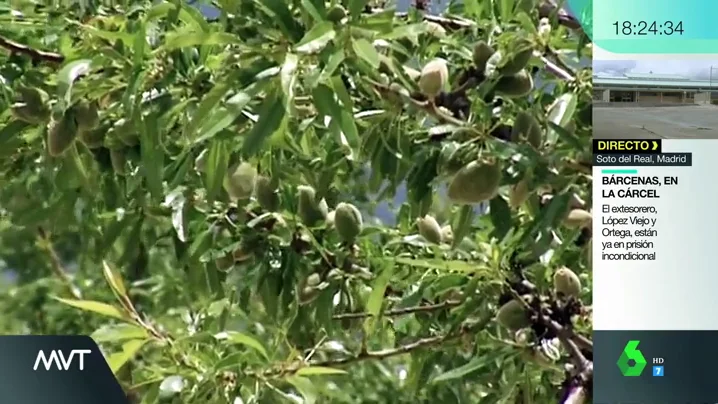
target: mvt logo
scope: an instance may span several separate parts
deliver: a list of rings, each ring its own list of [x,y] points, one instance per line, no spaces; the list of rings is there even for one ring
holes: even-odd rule
[[[56,369],[66,371],[70,370],[74,359],[79,358],[78,370],[84,370],[85,359],[85,355],[89,355],[92,351],[88,349],[72,349],[67,356],[62,350],[51,350],[48,357],[43,349],[39,351],[33,367],[33,371],[37,371],[41,363],[43,364],[46,371],[50,371],[53,367],[53,363]]]

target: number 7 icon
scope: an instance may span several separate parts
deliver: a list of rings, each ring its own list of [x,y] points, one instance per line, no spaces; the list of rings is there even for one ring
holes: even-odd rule
[[[664,371],[663,366],[654,366],[653,369],[653,376],[664,376]]]

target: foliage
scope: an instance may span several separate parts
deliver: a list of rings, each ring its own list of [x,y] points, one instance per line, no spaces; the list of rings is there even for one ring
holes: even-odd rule
[[[560,395],[591,388],[590,341],[582,336],[591,332],[590,219],[580,215],[590,199],[591,69],[576,68],[576,59],[592,57],[590,43],[571,18],[528,0],[465,1],[441,17],[372,7],[365,1],[326,2],[315,0],[219,1],[220,17],[208,21],[196,8],[177,2],[123,1],[121,6],[99,1],[38,3],[17,1],[0,9],[0,119],[0,267],[10,277],[0,298],[2,333],[92,334],[128,394],[141,402],[331,403],[488,402],[555,403]],[[433,98],[422,94],[418,84],[423,66],[438,56],[448,61],[448,89]],[[528,327],[510,331],[494,320],[499,306],[516,298]],[[505,88],[509,62],[518,58],[526,56],[517,69],[532,80],[532,91],[520,97]],[[561,267],[571,268],[581,280],[579,296],[555,292],[552,277]],[[444,195],[451,182],[449,194],[480,188],[483,203],[453,203]],[[503,55],[474,66],[474,45],[481,40]],[[391,209],[391,218],[375,216],[381,206]],[[524,127],[512,126],[521,112]]]

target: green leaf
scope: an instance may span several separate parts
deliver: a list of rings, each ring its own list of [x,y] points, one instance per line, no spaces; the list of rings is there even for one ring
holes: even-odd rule
[[[398,264],[408,265],[413,267],[437,270],[441,270],[449,272],[474,273],[481,269],[479,265],[463,261],[453,260],[431,259],[417,259],[401,257],[397,257],[395,258],[390,258],[390,260]]]
[[[101,327],[91,334],[91,338],[97,343],[118,342],[133,339],[146,339],[148,335],[147,331],[143,328],[133,324],[122,323]]]
[[[216,139],[211,144],[207,156],[207,160],[204,175],[205,186],[207,193],[207,199],[210,203],[216,198],[222,188],[224,179],[227,173],[230,157],[229,145],[227,141]]]
[[[454,219],[451,227],[453,232],[454,239],[452,245],[453,249],[460,245],[464,238],[467,236],[471,229],[475,215],[474,213],[474,205],[462,205],[458,214]]]
[[[222,107],[216,109],[205,119],[203,119],[204,123],[200,128],[198,132],[199,136],[195,138],[190,133],[190,140],[194,143],[200,143],[213,137],[223,130],[229,127],[242,113],[244,109],[252,99],[264,86],[259,85],[252,85],[239,92],[228,99]],[[198,124],[202,124],[201,120]]]
[[[493,236],[499,240],[502,240],[511,229],[513,224],[512,219],[512,212],[508,204],[504,198],[500,196],[495,196],[490,202],[490,206],[489,210],[492,223],[494,227]]]
[[[343,370],[328,367],[318,366],[311,366],[309,367],[300,368],[295,374],[299,376],[324,375],[330,375],[347,374],[347,372]]]
[[[335,136],[336,140],[338,144],[346,144],[350,149],[354,150],[358,148],[360,143],[359,135],[354,118],[350,111],[340,105],[335,96],[335,92],[329,87],[325,85],[319,85],[313,91],[312,96],[316,107],[321,114],[329,116],[332,118],[329,124],[329,128]]]
[[[121,351],[112,354],[107,358],[107,362],[111,369],[115,374],[129,361],[135,357],[139,351],[149,340],[136,339],[125,342],[122,346]]]
[[[358,38],[360,39],[355,39],[352,43],[352,47],[356,55],[361,59],[368,63],[372,68],[377,69],[380,67],[380,57],[373,45],[367,40],[363,38]]]
[[[258,113],[260,119],[253,125],[252,129],[242,143],[242,153],[246,156],[252,156],[260,150],[265,142],[275,131],[281,127],[286,111],[283,104],[282,99],[277,93],[277,91],[274,91],[266,97]]]
[[[293,42],[299,40],[302,34],[302,29],[294,18],[290,9],[289,8],[289,3],[284,0],[255,0],[255,4],[272,18],[269,20],[278,25],[282,32],[290,38]]]
[[[189,33],[185,32],[176,32],[168,35],[163,47],[168,51],[181,48],[210,45],[227,45],[238,44],[242,43],[241,39],[233,34],[224,32],[193,32]]]
[[[92,63],[88,58],[67,63],[57,74],[57,84],[58,98],[62,103],[63,109],[72,104],[72,89],[76,80],[82,76],[90,72]]]
[[[112,289],[118,296],[127,299],[127,291],[124,285],[123,280],[119,273],[112,268],[108,262],[104,261],[102,262],[103,268],[103,273],[106,280]]]
[[[572,120],[577,107],[577,98],[576,94],[571,93],[567,93],[562,95],[554,101],[548,109],[547,116],[547,120],[552,123],[563,128],[566,128],[567,124]],[[555,130],[551,129],[549,131],[548,139],[550,143],[555,143],[559,135]]]
[[[500,350],[496,350],[489,352],[485,352],[464,365],[441,374],[432,379],[430,383],[439,383],[461,378],[477,371],[487,366],[500,357],[504,355],[504,351]]]
[[[313,384],[311,380],[307,378],[296,376],[290,376],[285,378],[286,381],[291,384],[297,389],[304,399],[304,404],[312,404],[316,403],[319,393],[317,387]]]
[[[302,6],[317,24],[325,21],[326,9],[323,1],[301,0],[301,4]]]
[[[256,350],[263,356],[268,359],[269,359],[268,353],[262,344],[257,340],[253,337],[243,333],[235,331],[225,331],[227,332],[222,332],[215,335],[216,339],[247,346]]]
[[[108,304],[100,302],[87,300],[78,300],[66,299],[55,297],[55,299],[62,303],[79,309],[85,311],[96,313],[104,316],[123,320],[127,320],[127,315],[117,308]]]
[[[305,35],[295,46],[295,52],[302,54],[312,54],[317,53],[324,49],[336,36],[336,32],[334,26],[331,22],[322,22],[317,24],[309,31]]]
[[[209,116],[213,111],[222,101],[229,91],[232,80],[230,79],[213,87],[202,99],[192,116],[190,122],[185,127],[183,133],[186,138],[194,139],[198,129],[207,123]]]
[[[141,158],[142,162],[141,169],[147,183],[147,186],[152,196],[156,199],[162,198],[163,192],[163,185],[164,153],[161,144],[157,115],[152,113],[144,118],[141,133]]]
[[[296,76],[299,60],[298,56],[290,53],[285,56],[285,60],[280,73],[281,83],[285,98],[285,109],[288,113],[292,111],[294,107],[294,88],[296,84]]]
[[[368,0],[349,0],[349,14],[354,18],[352,19],[357,19],[363,12],[365,7],[368,3]]]
[[[380,275],[376,278],[372,284],[372,291],[366,305],[366,312],[368,316],[365,320],[363,324],[365,336],[369,337],[373,334],[376,324],[381,313],[386,289],[394,272],[394,267],[393,263],[388,263]]]

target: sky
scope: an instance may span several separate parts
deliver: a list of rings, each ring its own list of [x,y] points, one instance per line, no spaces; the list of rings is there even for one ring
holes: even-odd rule
[[[709,79],[712,65],[712,79],[718,78],[718,60],[664,60],[593,60],[593,67],[594,73],[626,73],[630,72],[637,73],[675,74],[697,79]]]

